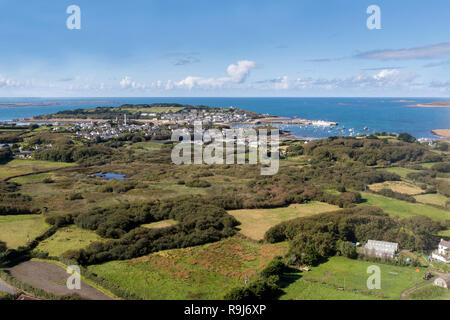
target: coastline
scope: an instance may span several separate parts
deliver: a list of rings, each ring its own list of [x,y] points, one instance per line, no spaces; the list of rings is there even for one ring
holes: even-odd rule
[[[450,129],[434,129],[430,131],[433,133],[431,134],[433,134],[442,138],[442,139],[449,140],[450,140]]]

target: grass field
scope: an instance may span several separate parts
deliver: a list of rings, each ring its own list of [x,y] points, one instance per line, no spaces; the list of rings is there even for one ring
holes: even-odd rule
[[[50,226],[45,223],[43,216],[39,215],[17,215],[13,216],[0,216],[0,240],[6,242],[7,246],[14,249],[27,243],[27,233],[29,233],[30,240],[32,240],[47,230]]]
[[[416,173],[420,171],[418,170],[410,169],[399,167],[392,167],[390,168],[384,168],[379,170],[382,170],[387,171],[392,173],[396,173],[397,174],[403,178],[406,178],[406,175],[409,173]]]
[[[369,186],[370,189],[378,192],[379,191],[383,189],[391,189],[392,191],[404,194],[412,195],[416,195],[424,192],[423,191],[422,189],[412,184],[402,181],[385,181],[387,182],[377,183],[370,185]]]
[[[410,293],[407,298],[411,300],[450,300],[450,290],[443,288],[435,286],[431,283],[430,283]]]
[[[130,260],[109,262],[101,265],[94,265],[89,267],[90,270],[112,282],[117,284],[123,289],[134,293],[140,297],[147,299],[221,299],[227,291],[236,286],[243,285],[246,274],[250,280],[276,255],[284,255],[287,248],[287,243],[274,244],[259,244],[237,236],[214,243],[190,248],[163,251],[139,258]]]
[[[168,219],[166,220],[160,221],[142,225],[140,226],[143,227],[151,229],[159,229],[169,227],[178,224],[178,222],[172,219]]]
[[[444,196],[440,194],[426,194],[422,195],[418,195],[413,198],[417,199],[415,200],[422,203],[429,204],[437,205],[445,207],[446,202],[449,200],[449,199]]]
[[[9,181],[14,182],[21,184],[32,183],[38,183],[43,181],[45,179],[54,177],[52,173],[39,173],[37,174],[33,174],[20,177],[14,178]]]
[[[72,166],[76,165],[71,163],[53,162],[47,161],[27,160],[15,159],[5,164],[0,166],[0,179],[3,179],[19,175],[32,173],[33,172],[55,169],[65,167]]]
[[[68,250],[74,250],[83,248],[94,242],[102,239],[95,232],[88,230],[81,229],[72,224],[72,226],[59,229],[56,233],[49,238],[43,241],[38,245],[37,249],[39,250],[48,252],[50,256],[59,256],[63,253]]]
[[[267,230],[281,222],[300,217],[312,215],[325,212],[339,210],[339,207],[325,203],[313,201],[307,204],[293,204],[288,207],[269,209],[255,209],[233,210],[228,213],[232,215],[242,224],[238,228],[240,229],[240,233],[252,239],[257,240],[262,240]]]
[[[123,110],[128,111],[134,112],[149,113],[160,113],[172,111],[170,112],[176,112],[180,111],[184,109],[183,107],[152,107],[150,108],[123,108]]]
[[[415,203],[411,203],[378,195],[367,193],[361,192],[362,198],[367,201],[360,205],[366,205],[377,206],[381,208],[386,212],[392,216],[405,217],[420,215],[428,216],[432,219],[439,221],[443,221],[450,218],[450,211],[443,210],[429,205]]]
[[[339,300],[346,299],[400,299],[402,292],[424,281],[422,278],[426,270],[424,269],[417,273],[415,268],[394,266],[390,265],[358,260],[354,260],[343,257],[332,257],[330,260],[314,268],[309,272],[303,272],[299,274],[300,278],[287,286],[284,290],[287,293],[280,298],[285,299],[335,299]],[[367,274],[367,268],[372,265],[376,265],[380,267],[381,275],[381,289],[373,289],[371,290],[367,288],[367,279],[371,274]],[[342,291],[337,288],[344,288],[344,281],[346,290]]]

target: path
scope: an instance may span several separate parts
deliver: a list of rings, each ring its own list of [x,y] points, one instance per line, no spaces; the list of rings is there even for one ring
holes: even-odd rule
[[[52,263],[36,261],[26,261],[9,269],[11,276],[34,287],[39,288],[51,293],[58,295],[68,295],[76,293],[85,299],[94,300],[114,300],[95,288],[81,281],[81,290],[71,290],[67,288],[66,283],[67,280],[70,275],[66,271],[66,270]]]
[[[16,290],[6,282],[2,279],[0,279],[0,292],[3,292],[11,294],[15,294],[16,292]]]

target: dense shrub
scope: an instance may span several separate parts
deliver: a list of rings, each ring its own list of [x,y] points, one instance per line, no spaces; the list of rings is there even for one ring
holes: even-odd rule
[[[403,194],[398,192],[394,192],[393,190],[386,188],[384,188],[378,191],[372,191],[375,193],[388,197],[400,200],[409,202],[414,203],[416,202],[416,199],[412,196],[407,194]]]
[[[443,163],[438,163],[432,166],[431,169],[435,171],[440,172],[446,173],[450,172],[450,162],[441,162]]]
[[[193,179],[193,180],[188,181],[184,184],[188,187],[197,188],[206,188],[211,186],[211,185],[208,181],[197,179]]]
[[[100,263],[105,261],[127,259],[166,249],[181,248],[217,241],[224,237],[228,237],[234,234],[237,221],[223,209],[209,203],[206,199],[199,197],[183,197],[161,201],[154,201],[142,203],[130,203],[108,208],[96,209],[79,215],[74,219],[78,227],[94,230],[103,237],[117,239],[104,242],[95,242],[83,250],[66,252],[64,257],[76,260],[84,265]],[[176,225],[161,229],[150,229],[137,227],[142,224],[167,219],[173,219],[180,222]]]

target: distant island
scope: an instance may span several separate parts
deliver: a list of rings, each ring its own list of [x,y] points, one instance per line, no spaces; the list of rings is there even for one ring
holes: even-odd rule
[[[421,107],[428,108],[443,108],[450,107],[450,101],[437,101],[435,102],[425,103],[413,105],[409,105],[406,107]]]

